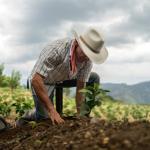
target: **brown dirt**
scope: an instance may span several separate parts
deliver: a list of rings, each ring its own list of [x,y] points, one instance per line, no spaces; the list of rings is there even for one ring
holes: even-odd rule
[[[77,150],[81,149],[90,150],[150,150],[150,123],[145,121],[132,123],[124,122],[125,123],[115,122],[109,123],[103,120],[99,120],[92,124],[90,118],[75,118],[71,117],[66,119],[65,124],[52,126],[50,120],[47,120],[39,123],[34,127],[33,125],[29,124],[22,128],[18,128],[10,129],[1,133],[0,134],[0,150],[32,150],[36,149],[47,150]]]

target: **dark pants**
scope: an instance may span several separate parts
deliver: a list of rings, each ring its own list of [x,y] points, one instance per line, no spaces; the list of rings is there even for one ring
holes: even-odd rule
[[[94,72],[91,72],[88,82],[87,81],[86,86],[91,86],[95,83],[99,83],[98,84],[100,83],[100,79],[98,74]],[[56,86],[60,86],[65,88],[66,86],[66,88],[69,87],[76,87],[77,85],[77,79],[74,79],[70,80],[66,80],[61,83],[57,84],[56,85]],[[54,93],[53,91],[50,97],[52,100],[54,96]]]
[[[38,98],[37,95],[33,95],[33,97],[35,104],[36,109],[35,113],[36,119],[37,120],[41,119],[49,117],[48,116],[47,111],[44,106]],[[98,74],[93,72],[91,72],[88,82],[86,84],[87,86],[92,85],[95,83],[99,83],[98,84],[100,83],[100,79]],[[57,86],[66,87],[76,87],[77,85],[77,79],[72,79],[74,80],[66,80],[61,83],[57,84],[56,83],[56,88]],[[54,91],[53,91],[50,96],[50,99],[53,99],[54,95]]]

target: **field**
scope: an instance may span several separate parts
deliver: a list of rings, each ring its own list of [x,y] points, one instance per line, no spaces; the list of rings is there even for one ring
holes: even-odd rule
[[[135,150],[150,150],[150,105],[131,105],[120,102],[113,100],[109,97],[102,101],[102,105],[93,109],[90,118],[84,117],[75,117],[75,104],[74,99],[68,98],[64,96],[64,112],[63,116],[65,120],[65,124],[53,126],[50,120],[44,120],[41,122],[36,123],[32,121],[22,128],[12,128],[0,133],[0,149],[8,150],[13,149],[19,150],[24,149],[43,149],[41,150],[50,149],[54,150],[61,149],[94,149],[105,150],[109,149],[116,150],[124,150],[128,149]],[[23,113],[29,109],[33,108],[34,104],[31,95],[30,91],[23,89],[16,89],[13,93],[7,88],[0,88],[0,114],[5,117],[7,121],[14,125],[15,119],[20,117]]]

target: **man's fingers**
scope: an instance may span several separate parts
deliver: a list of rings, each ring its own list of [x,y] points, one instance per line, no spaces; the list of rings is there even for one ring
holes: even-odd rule
[[[60,119],[58,120],[57,121],[58,124],[64,123],[63,120]]]
[[[59,119],[50,119],[52,120],[52,124],[55,125],[56,124],[60,124],[62,121]]]
[[[55,125],[55,121],[53,121],[52,124]]]
[[[61,118],[61,122],[64,123],[65,122],[64,119]]]
[[[60,116],[57,112],[52,112],[54,113],[50,114],[50,117],[53,125],[58,124],[64,123],[65,122]]]
[[[62,120],[61,116],[60,119],[59,119],[61,123],[64,123],[65,122],[63,118]]]
[[[52,118],[51,117],[52,125],[55,125],[54,119]]]
[[[60,119],[56,120],[57,124],[61,124],[65,122],[62,118],[58,118]]]

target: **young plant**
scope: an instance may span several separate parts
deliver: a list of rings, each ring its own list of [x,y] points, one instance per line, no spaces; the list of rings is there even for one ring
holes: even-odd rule
[[[81,116],[89,116],[91,111],[95,106],[99,106],[101,105],[101,101],[105,98],[107,92],[110,92],[107,90],[102,90],[104,89],[100,88],[100,85],[96,83],[94,83],[94,84],[90,86],[87,86],[83,89],[79,91],[83,93],[84,93],[85,97],[85,100],[81,106],[80,113]]]

